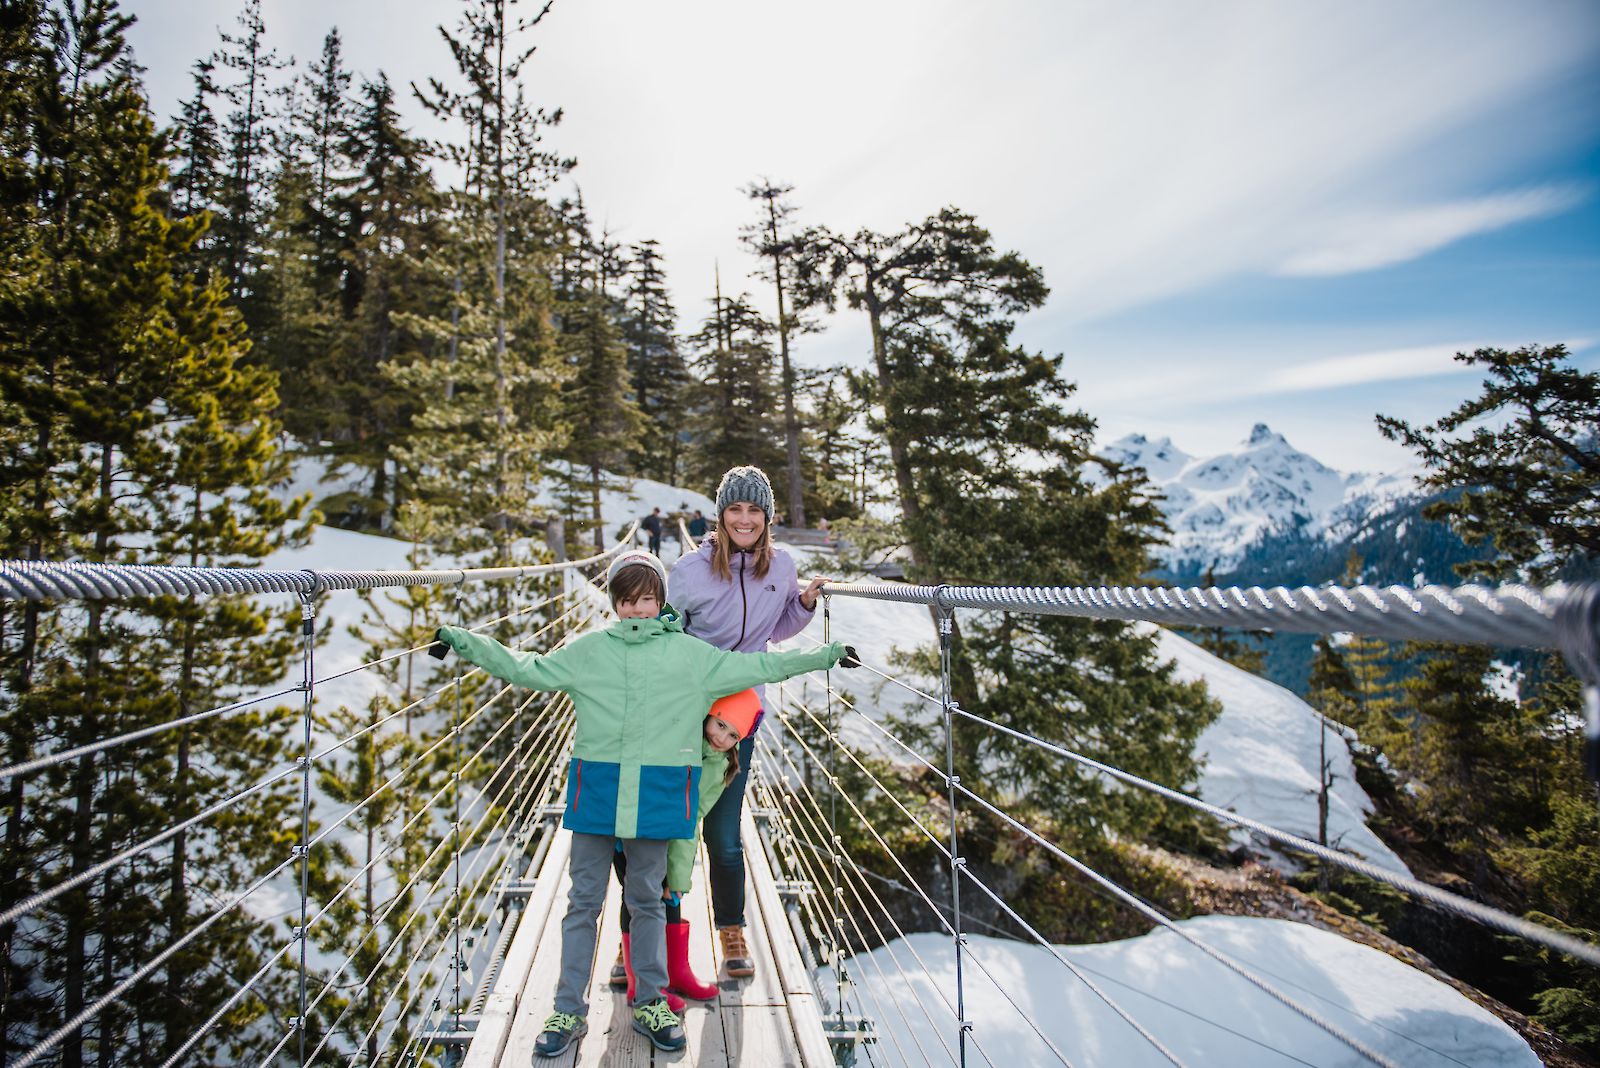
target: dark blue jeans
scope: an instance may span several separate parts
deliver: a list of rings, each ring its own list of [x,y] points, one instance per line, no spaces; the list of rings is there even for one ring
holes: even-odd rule
[[[745,909],[745,873],[740,828],[743,801],[751,764],[753,760],[754,739],[752,735],[741,741],[738,749],[741,769],[703,820],[702,833],[707,852],[714,922],[717,927],[743,926]]]

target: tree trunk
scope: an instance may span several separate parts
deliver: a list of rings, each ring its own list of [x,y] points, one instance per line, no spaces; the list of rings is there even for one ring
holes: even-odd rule
[[[806,526],[804,506],[798,419],[795,404],[795,379],[789,348],[789,323],[786,316],[781,254],[778,244],[776,202],[768,199],[769,225],[768,230],[772,254],[778,317],[787,455],[788,511],[789,525],[800,529]]]

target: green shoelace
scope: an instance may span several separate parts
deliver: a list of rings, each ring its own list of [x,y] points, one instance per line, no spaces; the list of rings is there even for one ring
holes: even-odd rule
[[[635,1008],[634,1012],[635,1018],[646,1025],[652,1031],[658,1031],[680,1023],[679,1018],[672,1011],[664,999],[659,999]]]
[[[569,1013],[558,1011],[551,1014],[545,1022],[543,1030],[547,1031],[570,1032],[576,1030],[582,1021],[582,1017]]]

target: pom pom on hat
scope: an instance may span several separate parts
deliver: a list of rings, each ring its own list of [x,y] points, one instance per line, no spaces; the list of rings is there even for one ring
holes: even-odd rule
[[[769,478],[760,468],[752,466],[740,466],[729,469],[722,478],[716,494],[715,504],[718,517],[731,503],[748,502],[761,508],[770,523],[774,509],[774,495]]]
[[[760,697],[753,688],[719,698],[712,704],[709,714],[722,719],[739,732],[740,739],[747,738],[762,710]]]

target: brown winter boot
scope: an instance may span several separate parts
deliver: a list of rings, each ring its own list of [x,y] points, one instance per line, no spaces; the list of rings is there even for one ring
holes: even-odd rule
[[[610,972],[609,979],[609,985],[619,988],[626,988],[628,984],[628,977],[623,952],[619,945],[619,951]]]
[[[741,927],[737,926],[718,927],[722,955],[729,975],[737,978],[752,977],[755,973],[754,964]]]

